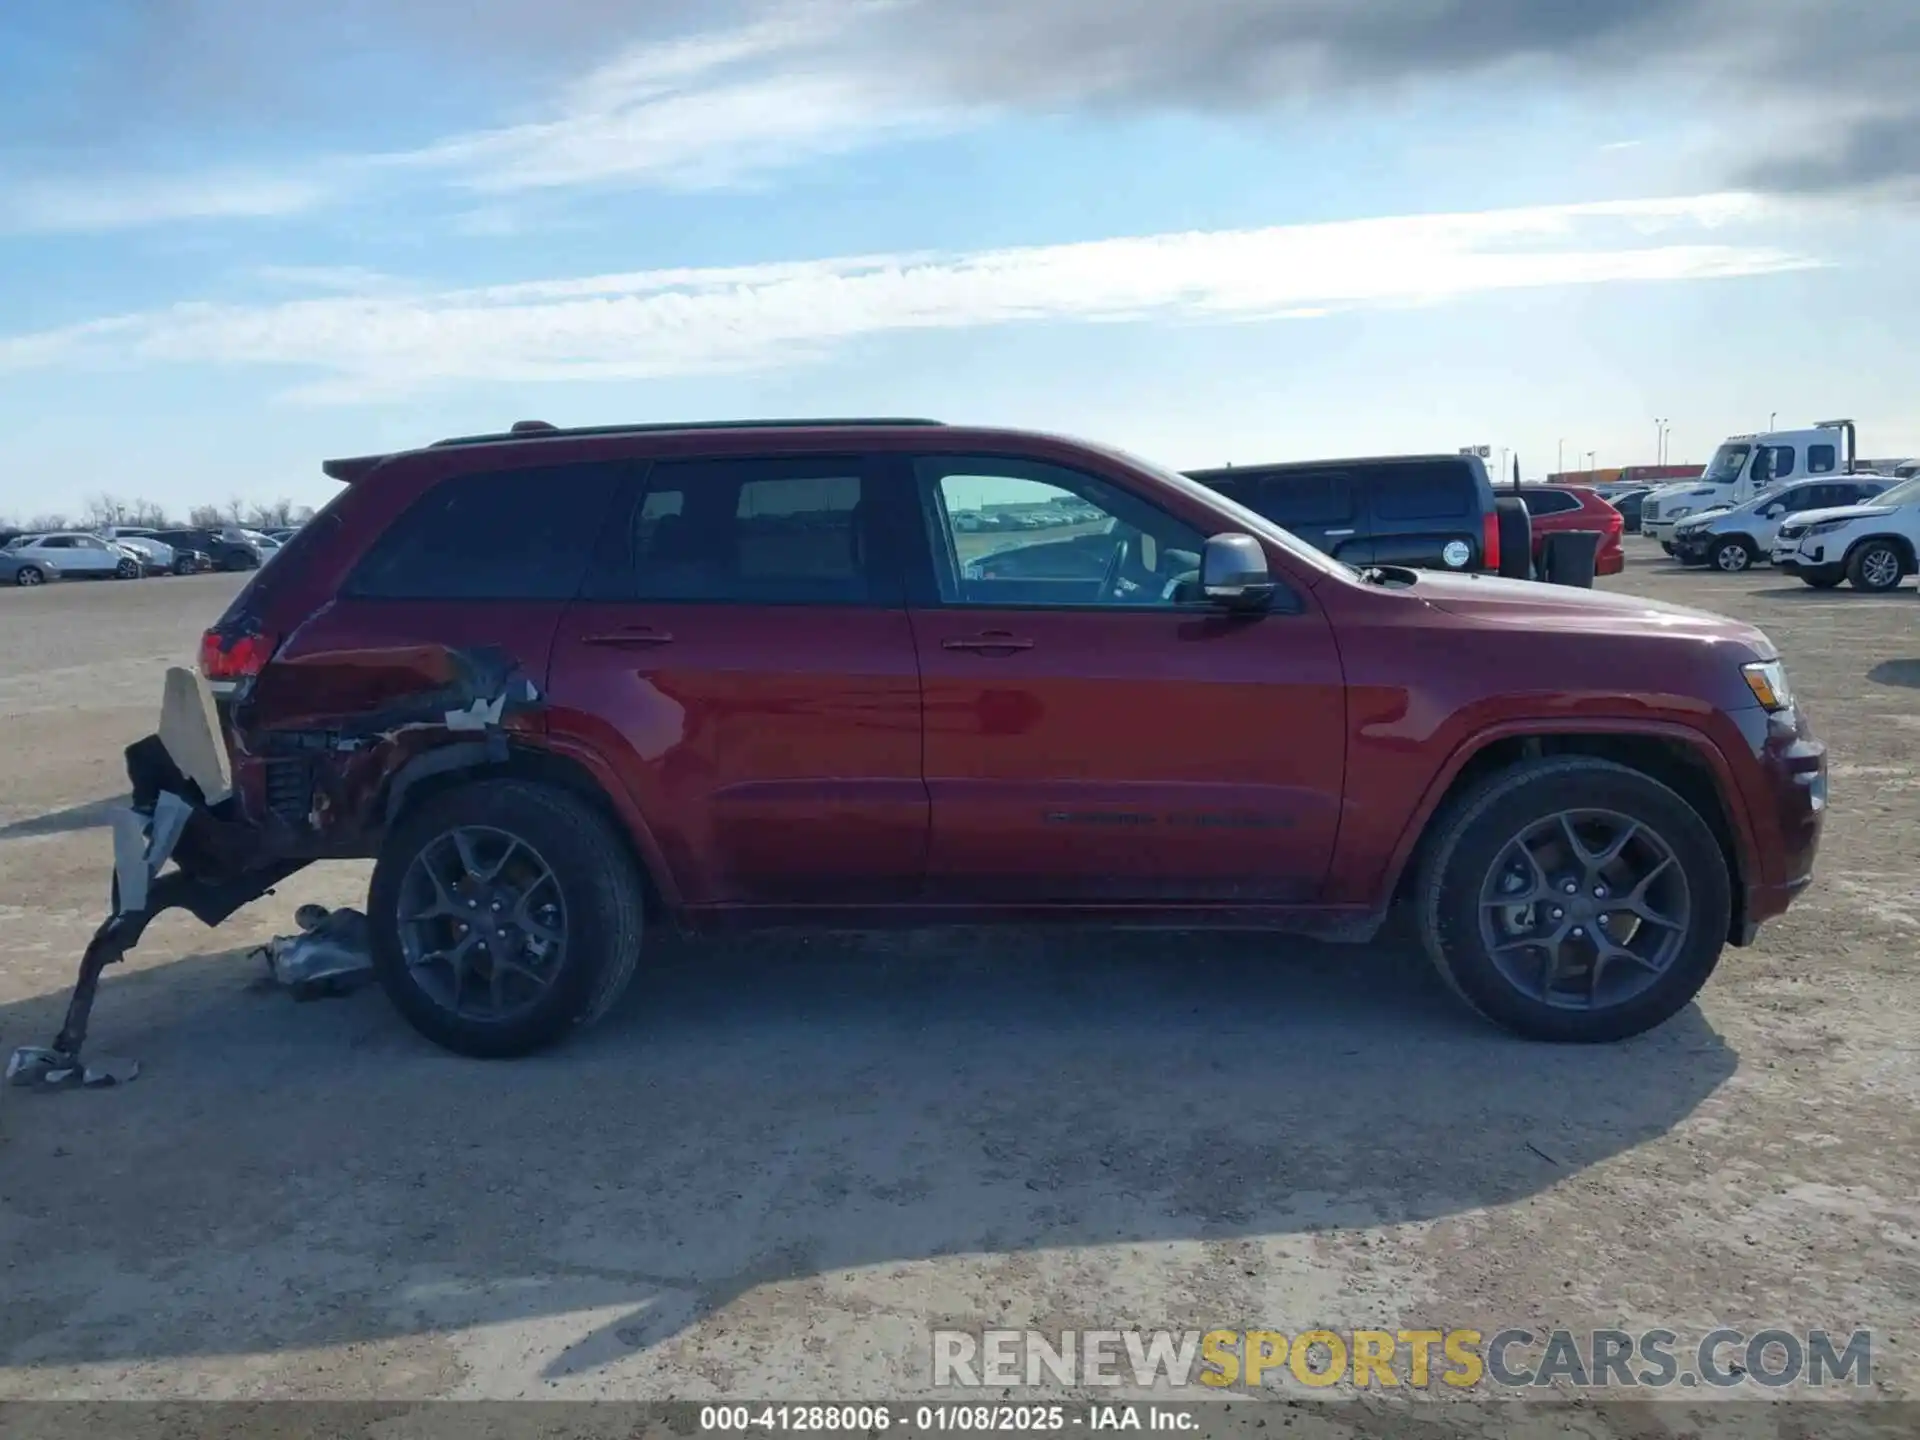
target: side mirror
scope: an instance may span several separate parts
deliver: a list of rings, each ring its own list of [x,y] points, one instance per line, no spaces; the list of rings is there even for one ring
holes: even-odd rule
[[[1275,589],[1264,551],[1254,538],[1246,534],[1231,533],[1212,536],[1206,541],[1201,560],[1201,590],[1209,603],[1232,609],[1254,609],[1263,607],[1272,600]]]

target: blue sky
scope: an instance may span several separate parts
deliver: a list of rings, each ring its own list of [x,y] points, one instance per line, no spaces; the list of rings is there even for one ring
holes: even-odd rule
[[[1851,415],[1870,456],[1920,453],[1914,338],[1920,331],[1920,96],[1911,83],[1920,27],[1896,5],[1755,0],[1179,0],[830,0],[630,5],[608,0],[340,0],[12,0],[0,31],[0,518],[81,512],[97,494],[164,505],[325,499],[318,461],[539,417],[559,423],[817,413],[910,413],[1085,433],[1177,466],[1486,444],[1517,449],[1527,470],[1651,461],[1657,416],[1673,417],[1673,457],[1700,460],[1728,432]]]

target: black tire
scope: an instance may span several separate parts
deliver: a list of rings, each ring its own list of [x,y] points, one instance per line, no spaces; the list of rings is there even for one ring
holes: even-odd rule
[[[1883,593],[1897,588],[1908,573],[1904,555],[1894,542],[1882,539],[1870,539],[1860,544],[1848,555],[1845,566],[1847,579],[1854,588],[1870,593]]]
[[[1430,960],[1457,995],[1484,1017],[1526,1039],[1567,1043],[1608,1043],[1640,1034],[1666,1021],[1692,1001],[1713,972],[1729,935],[1731,883],[1723,851],[1702,817],[1675,791],[1638,771],[1597,758],[1569,757],[1529,762],[1492,776],[1439,816],[1415,890],[1418,926]],[[1596,1009],[1562,1009],[1519,989],[1494,963],[1479,928],[1483,882],[1512,839],[1530,824],[1558,812],[1579,809],[1608,810],[1637,821],[1655,832],[1677,858],[1691,894],[1691,909],[1674,958],[1646,989],[1617,1005]]]
[[[1829,590],[1838,587],[1843,577],[1839,575],[1821,575],[1817,576],[1802,574],[1799,578],[1810,587],[1821,590]]]
[[[1532,539],[1529,513],[1520,498],[1510,495],[1496,496],[1496,513],[1497,531],[1500,547],[1498,574],[1505,578],[1532,579]]]
[[[452,1052],[479,1058],[512,1058],[546,1048],[611,1010],[632,977],[643,941],[643,886],[628,850],[601,814],[587,802],[560,789],[516,779],[492,779],[440,792],[401,816],[383,844],[370,887],[369,915],[375,973],[394,1004],[420,1034]],[[499,1022],[453,1013],[420,984],[407,965],[398,928],[402,882],[415,859],[438,838],[465,825],[511,834],[533,848],[552,870],[566,909],[567,936],[556,976],[531,1010]]]
[[[32,587],[42,585],[45,580],[44,574],[38,567],[31,565],[22,565],[15,574],[15,585],[22,587]]]
[[[1674,556],[1676,552],[1676,547],[1671,541],[1661,541],[1660,544],[1663,551],[1670,556]]]
[[[1758,559],[1757,549],[1749,538],[1744,536],[1731,536],[1720,540],[1711,551],[1709,559],[1713,568],[1723,573],[1742,573],[1750,569]]]
[[[186,576],[194,574],[196,569],[194,562],[187,558],[182,557],[175,560],[172,567],[172,573],[177,576]]]
[[[115,574],[117,578],[124,580],[130,580],[142,578],[142,566],[137,562],[129,559],[120,561],[116,567]]]

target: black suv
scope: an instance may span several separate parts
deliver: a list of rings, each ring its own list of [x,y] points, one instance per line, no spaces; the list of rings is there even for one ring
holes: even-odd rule
[[[1318,461],[1189,471],[1189,477],[1268,518],[1315,547],[1351,565],[1387,564],[1456,571],[1499,570],[1500,529],[1494,488],[1483,461],[1471,455],[1424,455]]]
[[[262,553],[255,545],[241,538],[234,538],[219,530],[193,528],[155,531],[152,537],[175,548],[198,551],[212,558],[216,567],[224,571],[244,571],[258,569],[263,559]]]

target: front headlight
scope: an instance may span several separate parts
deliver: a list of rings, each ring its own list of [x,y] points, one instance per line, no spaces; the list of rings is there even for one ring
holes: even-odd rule
[[[1771,712],[1785,711],[1791,707],[1792,699],[1783,663],[1777,660],[1762,662],[1753,662],[1742,666],[1742,675],[1756,699],[1763,708]]]
[[[1819,535],[1832,533],[1843,528],[1852,522],[1848,519],[1834,519],[1814,523],[1805,533],[1812,535]]]

